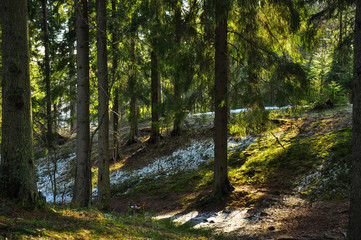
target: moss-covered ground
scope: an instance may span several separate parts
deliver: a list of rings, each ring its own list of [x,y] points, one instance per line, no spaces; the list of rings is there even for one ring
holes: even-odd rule
[[[257,134],[250,145],[229,152],[229,178],[236,189],[219,207],[231,206],[235,208],[264,206],[275,203],[275,196],[281,198],[287,194],[297,196],[308,201],[339,201],[346,202],[349,189],[349,177],[351,153],[351,110],[348,105],[320,112],[305,112],[297,115],[286,111],[275,111],[270,115],[273,125],[263,132]],[[203,201],[212,189],[213,167],[213,159],[199,169],[186,171],[170,176],[146,176],[140,185],[138,179],[131,179],[113,184],[112,191],[114,212],[105,214],[94,209],[88,210],[75,209],[68,206],[40,206],[34,210],[25,210],[8,201],[0,200],[0,239],[211,239],[226,238],[207,230],[196,230],[187,225],[176,225],[169,220],[154,220],[152,217],[156,211],[187,210],[204,205]],[[143,140],[132,146],[122,145],[120,159],[113,161],[112,170],[125,168],[129,171],[145,166],[156,157],[166,155],[193,140],[212,138],[212,122],[206,119],[199,123],[194,120],[194,126],[190,123],[183,137],[165,137],[160,144],[147,146]],[[147,201],[147,211],[145,215],[133,215],[126,214],[128,201]],[[59,148],[59,152],[63,147],[66,154],[72,153],[75,141],[71,141]],[[231,137],[235,140],[240,138],[235,131]],[[292,221],[285,216],[282,221]],[[272,193],[268,198],[264,192]],[[318,213],[311,212],[312,216]],[[41,155],[40,149],[37,154]]]
[[[156,220],[152,219],[150,214],[120,215],[113,213],[102,213],[95,209],[75,209],[68,207],[57,207],[51,208],[47,206],[39,206],[31,210],[27,210],[19,207],[15,204],[4,200],[0,200],[1,207],[0,214],[0,239],[160,239],[223,239],[210,230],[194,229],[186,225],[178,226],[169,220]]]

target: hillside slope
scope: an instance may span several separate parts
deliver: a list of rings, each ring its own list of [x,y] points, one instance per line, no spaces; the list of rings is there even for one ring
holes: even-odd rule
[[[236,190],[221,203],[207,203],[207,197],[211,190],[213,162],[213,129],[212,116],[206,115],[188,118],[185,124],[187,129],[181,137],[170,137],[166,129],[163,133],[164,137],[158,145],[149,145],[146,141],[149,136],[149,122],[141,123],[139,141],[132,145],[126,145],[127,125],[121,129],[121,141],[120,158],[113,162],[111,168],[112,196],[112,205],[115,212],[125,214],[130,203],[145,203],[147,214],[154,215],[160,218],[169,218],[177,222],[190,224],[191,226],[213,228],[233,238],[258,239],[287,238],[310,239],[343,239],[347,223],[348,208],[347,204],[351,147],[351,109],[348,105],[320,112],[308,111],[296,117],[286,109],[272,111],[271,116],[273,127],[261,134],[254,136],[241,137],[236,134],[229,137],[229,176]],[[57,202],[66,202],[71,199],[74,139],[57,149],[58,165],[56,176],[58,187]],[[40,186],[47,191],[48,200],[53,200],[49,178],[51,174],[51,157],[38,159]],[[93,188],[96,195],[96,148],[94,148],[94,173]]]

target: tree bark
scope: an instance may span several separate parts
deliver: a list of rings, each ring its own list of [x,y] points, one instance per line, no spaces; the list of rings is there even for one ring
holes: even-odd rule
[[[76,162],[75,182],[73,199],[73,203],[81,207],[87,207],[90,205],[91,197],[91,173],[90,150],[90,137],[89,104],[89,36],[88,13],[88,9],[87,0],[75,0],[76,16],[76,26],[77,48],[77,126],[76,155],[77,153]]]
[[[43,19],[42,26],[43,36],[44,52],[45,56],[44,57],[44,74],[45,87],[46,109],[46,117],[47,127],[46,138],[46,142],[48,149],[52,144],[52,123],[51,100],[51,86],[50,69],[49,48],[49,35],[48,31],[47,14],[47,0],[43,0],[41,1],[42,7],[42,21]]]
[[[76,73],[76,68],[75,70],[73,66],[74,64],[73,58],[74,60],[74,56],[75,26],[75,19],[74,15],[75,13],[73,8],[72,8],[68,11],[71,11],[71,15],[69,20],[68,23],[68,29],[70,37],[68,42],[69,46],[69,72],[70,90],[69,88],[71,100],[70,101],[70,132],[73,132],[72,133],[76,131],[76,77],[75,79]]]
[[[73,133],[76,129],[76,123],[75,119],[76,113],[76,103],[73,101],[71,101],[70,104],[70,132]]]
[[[115,162],[118,158],[119,152],[119,143],[118,145],[119,139],[118,129],[119,117],[119,91],[117,73],[118,63],[117,44],[118,40],[117,33],[118,30],[113,26],[112,33],[112,49],[113,53],[112,62],[112,79],[115,86],[114,93],[113,107],[112,111],[113,115],[113,159]],[[115,23],[116,19],[116,0],[112,0],[112,19]]]
[[[151,97],[152,95],[151,108],[152,115],[151,130],[150,143],[156,144],[155,143],[159,142],[160,137],[159,126],[159,106],[160,102],[159,85],[160,81],[158,69],[158,61],[157,56],[154,49],[153,49],[151,52]],[[153,48],[155,47],[153,43]]]
[[[215,129],[214,141],[215,143],[215,155],[214,176],[214,180],[212,196],[215,199],[223,199],[223,197],[227,195],[234,189],[231,185],[228,178],[227,142],[228,126],[228,106],[227,91],[229,79],[229,66],[227,40],[227,1],[221,0],[217,0],[215,7],[215,17],[216,21],[215,38],[215,123],[214,121]]]
[[[102,209],[110,209],[110,190],[109,167],[109,103],[107,61],[107,45],[106,22],[106,8],[107,0],[96,0],[97,28],[97,54],[98,76],[98,122],[99,126],[98,141],[98,206]]]
[[[2,0],[0,6],[0,12],[2,27],[2,139],[0,169],[0,196],[3,197],[16,200],[24,204],[33,204],[37,199],[37,189],[33,157],[31,105],[30,83],[29,62],[29,50],[27,18],[27,0]]]
[[[136,68],[136,57],[135,40],[135,36],[132,36],[131,41],[131,53],[132,61],[130,77],[129,82],[129,90],[131,94],[130,107],[130,132],[128,141],[128,145],[136,142],[135,138],[138,134],[137,122],[138,120],[137,107],[137,92],[136,87],[137,83]]]
[[[257,48],[251,44],[248,44],[247,49],[248,47],[247,61],[248,69],[247,67],[248,77],[248,86],[249,102],[247,107],[251,107],[252,109],[257,111],[261,111],[265,110],[265,109],[261,92],[260,87],[259,71],[260,71],[259,63],[258,62],[260,57]],[[246,30],[248,38],[251,39],[254,37],[257,31],[257,26],[255,13],[256,12],[252,11],[248,14],[249,20],[248,24],[247,22]]]
[[[351,181],[350,204],[350,209],[348,237],[349,240],[356,240],[360,239],[361,233],[361,204],[360,206],[361,198],[361,129],[361,0],[356,0],[356,18],[355,23],[354,46],[354,82],[353,89],[354,97],[353,108],[352,143],[352,168]]]
[[[177,68],[174,75],[174,98],[175,110],[173,128],[171,135],[174,136],[180,136],[182,131],[182,119],[183,115],[182,110],[183,105],[182,107],[181,89],[180,74],[179,75],[180,68]],[[180,49],[181,41],[182,28],[181,9],[182,4],[180,0],[177,4],[175,12],[175,43]]]
[[[119,152],[119,135],[118,131],[119,117],[119,89],[117,86],[114,90],[113,109],[112,107],[113,119],[113,159],[114,161],[118,160]],[[113,79],[114,80],[115,80],[114,76]]]

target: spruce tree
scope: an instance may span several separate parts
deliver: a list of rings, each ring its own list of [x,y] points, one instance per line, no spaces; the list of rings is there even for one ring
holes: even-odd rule
[[[215,133],[214,137],[215,147],[214,179],[212,196],[216,199],[220,199],[229,194],[234,189],[228,178],[227,140],[228,134],[228,102],[227,93],[229,81],[229,65],[227,39],[227,29],[229,1],[219,0],[215,0],[215,20],[216,24],[215,35],[215,121],[214,119]]]
[[[27,16],[27,0],[2,0],[0,6],[0,10],[2,30],[2,139],[1,150],[0,173],[0,196],[16,200],[24,204],[33,203],[37,200],[37,190],[35,173],[34,169],[33,152],[31,107],[30,84],[29,61],[28,27]]]
[[[361,233],[361,204],[360,206],[361,198],[361,126],[361,0],[356,0],[356,7],[355,31],[354,40],[354,83],[353,88],[354,92],[354,96],[352,120],[352,167],[351,182],[350,205],[350,209],[348,237],[349,240],[355,240],[360,239]]]
[[[48,21],[47,14],[47,0],[41,0],[42,10],[42,32],[43,36],[44,56],[44,77],[46,97],[46,121],[47,125],[46,134],[46,144],[49,148],[52,144],[52,118],[51,103],[52,105],[51,96],[51,87],[50,68],[49,45]]]
[[[96,0],[97,26],[97,54],[98,76],[98,101],[99,105],[98,110],[98,122],[99,126],[98,141],[98,205],[103,209],[110,209],[110,190],[109,167],[109,109],[108,105],[109,99],[108,81],[107,58],[107,49],[106,12],[106,8],[107,0]]]
[[[77,128],[76,151],[76,162],[75,181],[73,197],[73,202],[77,205],[83,207],[88,207],[91,200],[91,172],[90,149],[90,131],[89,108],[89,40],[88,5],[88,0],[75,0],[76,22],[77,52]]]

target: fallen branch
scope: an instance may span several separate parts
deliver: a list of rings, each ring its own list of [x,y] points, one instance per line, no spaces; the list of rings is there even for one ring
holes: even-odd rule
[[[277,136],[275,136],[273,132],[270,132],[272,135],[276,140],[279,145],[284,149],[285,149],[285,148],[280,141]]]

